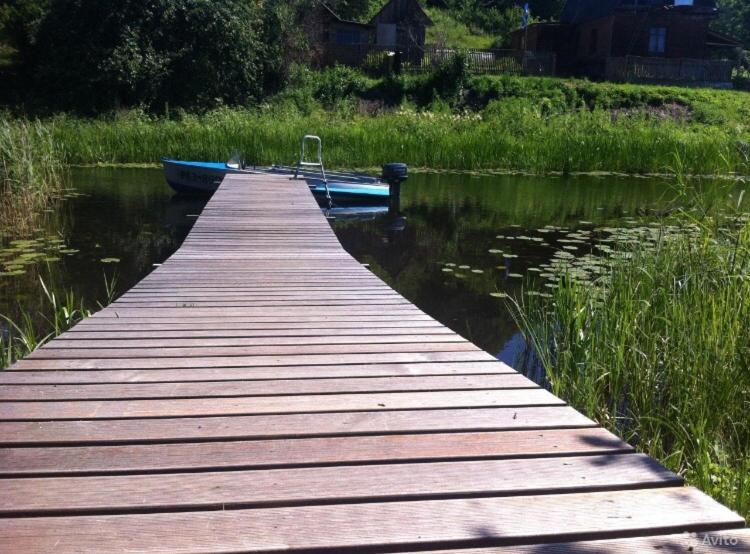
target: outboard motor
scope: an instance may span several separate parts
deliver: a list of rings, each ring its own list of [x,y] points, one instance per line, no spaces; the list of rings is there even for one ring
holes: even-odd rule
[[[405,181],[408,177],[408,166],[403,163],[388,163],[383,166],[381,179],[389,184],[389,194],[390,198],[389,207],[389,214],[393,216],[397,216],[400,210],[400,193],[401,183]]]
[[[383,166],[382,171],[381,179],[389,184],[389,214],[390,220],[389,227],[389,231],[393,232],[405,230],[406,225],[406,218],[400,215],[400,200],[401,184],[408,178],[408,168],[406,164],[402,163],[388,163]],[[395,234],[391,239],[395,238]]]

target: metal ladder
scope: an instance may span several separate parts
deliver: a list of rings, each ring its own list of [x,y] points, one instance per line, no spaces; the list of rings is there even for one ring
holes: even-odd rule
[[[332,205],[332,201],[323,164],[322,153],[322,141],[318,136],[312,135],[304,135],[301,141],[300,158],[295,169],[294,178],[297,179],[301,169],[305,167],[315,167],[320,169],[326,193],[326,198],[330,207]],[[305,161],[306,147],[306,143],[311,140],[313,143],[317,143],[317,161],[311,162]]]

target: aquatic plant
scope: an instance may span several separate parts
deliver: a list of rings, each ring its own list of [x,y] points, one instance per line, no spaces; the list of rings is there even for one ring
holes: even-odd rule
[[[61,192],[64,186],[65,176],[62,151],[53,138],[49,127],[39,121],[15,120],[0,117],[0,230],[14,236],[25,236],[37,228],[39,218]]]
[[[551,298],[532,297],[518,299],[513,310],[529,344],[544,369],[551,390],[606,427],[686,477],[688,481],[746,516],[750,514],[750,422],[747,415],[750,404],[750,265],[750,218],[734,210],[725,211],[711,195],[693,193],[680,199],[685,207],[652,228],[651,240],[641,240],[631,232],[624,241],[611,243],[610,251],[600,258],[597,270],[581,278],[572,262],[560,271],[560,279],[550,287]],[[742,196],[730,200],[737,206],[742,204]]]
[[[20,306],[18,315],[14,318],[0,314],[0,336],[0,369],[5,369],[13,363],[69,329],[83,319],[90,316],[93,312],[83,298],[79,298],[72,290],[59,291],[49,286],[45,279],[39,278],[39,289],[43,302],[38,312],[33,313]],[[117,295],[117,279],[116,274],[110,277],[104,274],[105,298],[101,301],[97,302],[97,306],[101,309],[113,301]]]

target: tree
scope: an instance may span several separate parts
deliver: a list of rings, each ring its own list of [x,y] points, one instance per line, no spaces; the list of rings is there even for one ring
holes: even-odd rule
[[[332,10],[343,19],[357,21],[365,18],[371,12],[371,0],[332,0],[327,3]],[[380,4],[379,2],[375,2],[375,4]]]
[[[565,3],[565,0],[530,0],[529,3],[532,16],[542,20],[547,20],[558,19],[561,13]]]
[[[36,28],[46,12],[48,5],[48,0],[0,0],[0,43],[5,43],[23,54],[27,51],[32,43]]]
[[[165,103],[186,108],[206,108],[221,104],[243,104],[258,98],[262,91],[264,53],[261,12],[258,3],[245,0],[107,0],[51,0],[49,9],[39,27],[31,61],[37,89],[55,108],[98,111],[124,106],[141,105],[159,107]]]
[[[716,0],[721,14],[713,27],[720,32],[736,38],[743,42],[746,49],[750,49],[750,2],[747,0]]]

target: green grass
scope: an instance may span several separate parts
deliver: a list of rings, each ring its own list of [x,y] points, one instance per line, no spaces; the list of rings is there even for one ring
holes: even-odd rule
[[[407,109],[371,116],[320,111],[308,114],[276,109],[264,111],[224,110],[201,116],[185,116],[178,120],[131,118],[116,120],[88,120],[62,117],[46,122],[45,126],[64,151],[67,161],[76,164],[107,163],[152,163],[165,156],[187,159],[223,160],[239,150],[248,162],[257,164],[290,163],[296,159],[300,137],[309,132],[323,138],[325,161],[332,167],[374,167],[389,161],[402,161],[414,166],[441,169],[505,169],[538,172],[614,171],[628,173],[659,173],[668,171],[674,151],[681,152],[690,173],[710,174],[747,171],[747,152],[743,146],[749,137],[745,129],[716,125],[689,125],[634,116],[615,121],[606,110],[572,112],[547,115],[526,100],[508,100],[492,103],[484,112],[459,114],[424,112]]]
[[[529,302],[519,310],[519,321],[547,373],[552,392],[684,477],[690,482],[745,516],[750,516],[750,332],[750,225],[747,217],[727,218],[699,203],[669,223],[687,226],[693,231],[664,238],[651,247],[637,246],[626,249],[627,256],[614,258],[604,277],[592,283],[564,277],[549,299]]]
[[[200,115],[172,113],[170,118],[151,116],[133,110],[91,120],[63,115],[44,120],[36,131],[49,133],[69,164],[156,163],[164,156],[188,159],[222,160],[239,151],[250,164],[293,163],[302,134],[313,133],[323,137],[325,162],[333,168],[375,167],[389,161],[402,161],[417,167],[460,170],[516,170],[539,173],[604,171],[635,174],[669,172],[675,151],[685,160],[686,172],[698,174],[750,173],[750,93],[739,92],[592,83],[586,81],[543,78],[468,76],[456,68],[443,68],[434,74],[375,80],[341,67],[322,72],[298,71],[292,87],[255,109],[226,108]]]
[[[319,134],[325,142],[324,157],[331,168],[375,167],[394,159],[420,167],[460,170],[517,170],[537,173],[606,171],[635,174],[669,172],[675,151],[681,155],[690,174],[750,173],[750,93],[741,92],[627,85],[549,78],[466,75],[459,66],[441,68],[433,74],[373,80],[345,67],[320,72],[298,69],[290,88],[256,108],[226,108],[200,115],[172,113],[170,118],[150,116],[138,111],[123,112],[91,120],[62,114],[34,124],[0,117],[0,147],[15,172],[29,174],[15,181],[33,183],[54,181],[55,176],[31,176],[27,169],[41,166],[35,160],[41,157],[53,161],[43,168],[56,168],[60,157],[73,164],[132,164],[155,163],[165,156],[189,159],[223,160],[239,151],[250,164],[293,163],[297,154],[299,137],[307,133]]]
[[[37,121],[15,120],[7,118],[0,118],[0,230],[7,234],[16,235],[24,235],[36,227],[38,218],[60,192],[64,185],[65,177],[62,152],[53,138],[49,126]]]
[[[435,25],[427,28],[427,32],[426,43],[432,45],[438,44],[450,48],[487,49],[491,48],[496,37],[472,30],[468,26],[452,17],[449,12],[436,8],[426,8],[425,11],[432,20]]]

